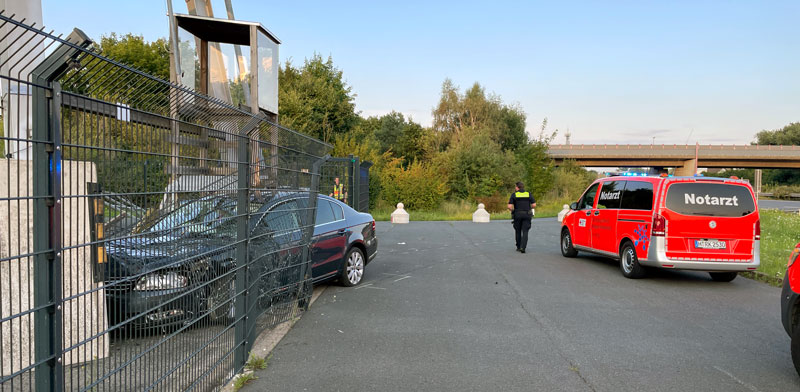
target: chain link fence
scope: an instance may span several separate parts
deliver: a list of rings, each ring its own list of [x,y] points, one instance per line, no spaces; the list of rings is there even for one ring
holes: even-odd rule
[[[373,163],[367,161],[361,162],[358,156],[351,155],[347,157],[338,157],[328,159],[323,165],[321,170],[320,193],[328,195],[342,201],[357,211],[362,212],[369,212],[369,170]]]
[[[296,316],[307,307],[311,292],[310,247],[320,174],[330,146],[221,101],[152,76],[105,57],[83,33],[77,29],[65,38],[0,13],[0,79],[3,95],[3,157],[0,164],[0,390],[215,390],[244,366],[255,336],[265,329]]]

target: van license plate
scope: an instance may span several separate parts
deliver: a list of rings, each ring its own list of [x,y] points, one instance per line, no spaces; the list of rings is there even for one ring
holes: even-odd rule
[[[726,249],[726,242],[722,241],[714,240],[695,240],[695,248],[702,249]]]

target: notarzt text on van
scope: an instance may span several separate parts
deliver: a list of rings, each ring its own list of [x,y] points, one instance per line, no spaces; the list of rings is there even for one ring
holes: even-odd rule
[[[709,195],[701,196],[697,196],[693,194],[685,194],[685,204],[702,205],[715,205],[734,206],[738,206],[738,200],[737,196],[729,197],[714,197]]]

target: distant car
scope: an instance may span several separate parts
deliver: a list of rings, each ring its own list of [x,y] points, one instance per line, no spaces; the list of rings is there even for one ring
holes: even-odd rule
[[[797,262],[800,254],[800,243],[798,243],[789,258],[787,270],[784,278],[781,299],[782,321],[784,328],[791,338],[791,355],[796,370],[800,375],[800,263]]]
[[[171,326],[185,324],[207,314],[214,319],[233,318],[234,277],[237,229],[236,197],[209,196],[184,203],[174,210],[144,224],[128,236],[121,239],[109,241],[106,247],[108,258],[105,271],[105,289],[110,320],[113,324],[126,323],[138,328]],[[292,288],[293,283],[301,280],[303,262],[302,229],[309,198],[301,194],[281,192],[261,200],[250,200],[251,212],[248,218],[250,278],[256,278],[251,287],[259,289],[259,301],[269,301]],[[317,200],[310,267],[313,283],[337,279],[345,286],[355,286],[361,282],[365,267],[378,254],[374,220],[371,215],[359,212],[332,198],[320,195]]]
[[[561,231],[561,250],[564,257],[575,257],[579,250],[620,260],[620,270],[626,278],[640,278],[645,274],[645,267],[708,271],[712,280],[726,282],[735,279],[739,271],[756,270],[760,264],[760,219],[752,187],[745,181],[736,178],[678,177],[611,177],[598,180],[588,187],[578,202],[572,204],[563,219]]]

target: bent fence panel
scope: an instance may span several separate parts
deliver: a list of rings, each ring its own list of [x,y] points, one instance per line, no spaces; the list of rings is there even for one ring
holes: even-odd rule
[[[309,301],[311,283],[309,255],[314,222],[313,205],[319,186],[320,165],[331,146],[279,126],[221,101],[107,59],[78,29],[64,39],[0,13],[0,80],[3,90],[0,181],[0,390],[152,390],[215,389],[243,367],[256,333],[295,316]]]

